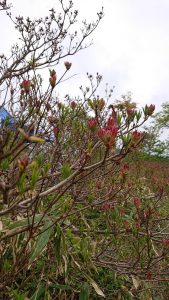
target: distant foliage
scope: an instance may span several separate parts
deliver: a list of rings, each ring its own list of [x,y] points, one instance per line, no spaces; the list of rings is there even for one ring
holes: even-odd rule
[[[169,126],[169,102],[166,102],[162,104],[162,110],[158,113],[155,115],[155,120],[158,127],[159,125],[159,128],[167,128],[168,130]]]

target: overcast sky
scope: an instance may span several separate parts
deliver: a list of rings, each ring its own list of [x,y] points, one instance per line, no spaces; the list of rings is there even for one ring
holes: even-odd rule
[[[74,0],[74,7],[78,9],[80,18],[85,18],[90,21],[96,17],[96,12],[104,5],[105,16],[97,29],[92,36],[93,40],[93,45],[80,53],[75,57],[71,58],[73,65],[72,64],[71,74],[78,73],[78,76],[63,85],[58,86],[60,95],[64,92],[78,93],[78,88],[84,81],[86,72],[93,73],[99,72],[104,78],[101,88],[102,92],[105,87],[105,83],[108,82],[110,87],[115,86],[114,98],[119,98],[121,94],[131,91],[133,95],[133,100],[137,101],[140,105],[147,103],[155,103],[158,110],[161,103],[169,100],[169,34],[169,0]],[[47,15],[48,11],[51,7],[57,8],[57,0],[11,0],[13,7],[13,12],[17,15],[23,15],[35,17],[43,16]],[[10,26],[4,14],[1,13],[1,51],[15,41],[16,37]]]

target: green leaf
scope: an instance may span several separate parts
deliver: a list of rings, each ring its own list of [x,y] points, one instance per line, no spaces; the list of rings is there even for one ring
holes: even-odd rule
[[[4,271],[7,272],[10,270],[11,266],[8,260],[6,258],[4,261]]]
[[[34,169],[32,172],[31,180],[30,185],[31,190],[33,190],[39,177],[39,170]]]
[[[85,284],[81,287],[80,295],[79,296],[79,300],[89,300],[89,285],[87,283],[83,283]]]
[[[46,163],[44,166],[43,171],[44,169],[44,175],[46,175],[48,171],[49,171],[51,166],[50,163]]]
[[[24,300],[28,299],[26,296],[26,294],[21,293],[17,290],[13,290],[12,292],[12,296],[15,297],[11,299],[18,300]]]
[[[140,110],[139,112],[136,113],[136,115],[137,123],[140,119],[142,114]]]
[[[40,254],[47,244],[50,238],[53,231],[53,227],[50,227],[51,223],[49,220],[42,228],[42,232],[38,237],[33,251],[30,259],[30,262],[33,262],[36,257]]]
[[[88,143],[88,150],[89,156],[91,154],[93,143],[94,142],[90,141]]]
[[[3,171],[4,171],[8,170],[10,163],[10,158],[9,157],[7,158],[2,160],[0,165],[0,169]]]
[[[43,283],[39,283],[41,284],[38,284],[38,286],[35,292],[31,298],[31,300],[39,300],[43,299],[44,294],[45,290],[45,287]]]
[[[21,176],[17,185],[18,187],[18,189],[21,194],[25,192],[26,188],[26,175],[24,172]]]
[[[117,117],[117,123],[120,127],[121,123],[122,116],[119,114],[118,113],[116,119]]]
[[[32,222],[33,217],[31,216],[28,221],[28,218],[24,218],[20,220],[13,222],[7,225],[8,228],[11,229],[24,226],[27,225]],[[35,215],[34,219],[34,223],[38,222],[42,218],[42,214],[38,214],[36,215]]]
[[[57,261],[58,265],[60,265],[61,261],[61,229],[59,225],[57,225],[56,231],[56,235],[54,239],[54,244],[55,254]]]
[[[92,193],[91,193],[90,192],[87,196],[87,199],[90,205],[93,201],[94,199],[94,197]]]
[[[62,167],[61,171],[63,179],[65,179],[71,175],[71,170],[69,165],[68,164],[64,164]]]
[[[88,104],[91,109],[94,109],[94,105],[92,100],[90,99],[88,99]]]
[[[7,127],[9,123],[9,117],[7,116],[4,121],[4,127]]]

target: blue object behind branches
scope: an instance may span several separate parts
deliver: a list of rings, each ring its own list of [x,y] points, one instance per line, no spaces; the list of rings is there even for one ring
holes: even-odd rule
[[[6,127],[12,130],[12,132],[15,128],[15,123],[14,119],[6,109],[2,106],[0,106],[0,129],[4,128],[5,127]],[[54,141],[54,139],[49,137],[44,140],[49,143]],[[29,133],[30,136],[35,134],[34,131],[34,127]],[[27,143],[29,143],[28,141]]]
[[[14,129],[14,119],[6,109],[2,106],[0,108],[0,128],[3,128],[4,126],[5,125],[12,130]],[[6,125],[5,123],[6,121]]]

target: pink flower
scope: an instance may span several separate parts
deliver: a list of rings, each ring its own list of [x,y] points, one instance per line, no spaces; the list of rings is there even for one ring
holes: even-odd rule
[[[138,209],[139,208],[141,203],[139,198],[138,197],[134,197],[133,201],[136,208]]]
[[[115,143],[115,139],[117,135],[118,130],[117,126],[113,126],[109,129],[105,128],[104,130],[104,128],[100,128],[98,132],[98,137],[102,140],[106,147],[111,148]]]

